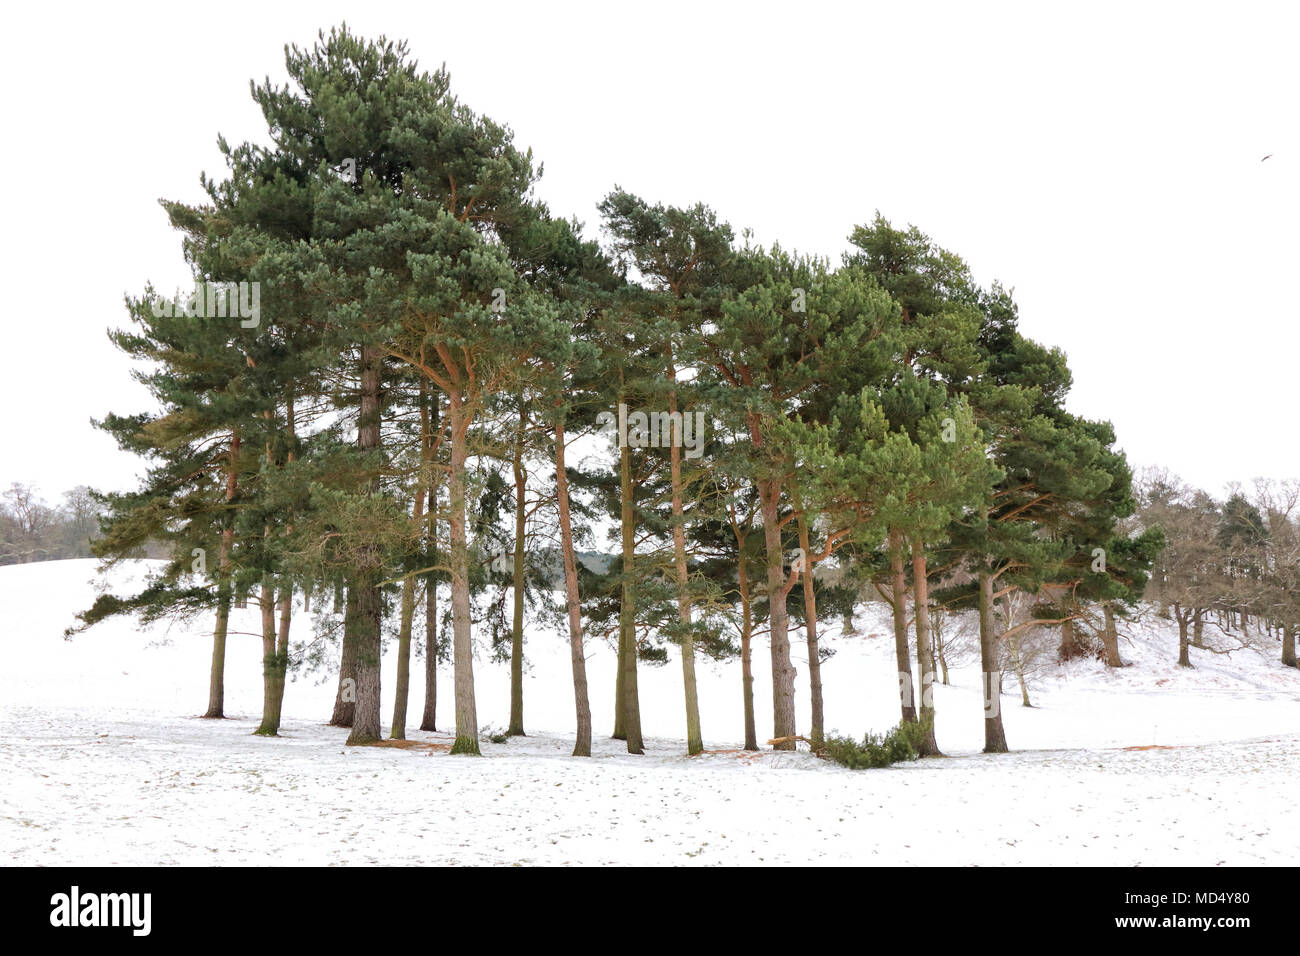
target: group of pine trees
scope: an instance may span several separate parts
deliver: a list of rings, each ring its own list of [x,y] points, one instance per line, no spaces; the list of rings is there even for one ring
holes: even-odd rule
[[[599,204],[604,243],[582,239],[579,223],[555,217],[532,193],[541,170],[504,127],[472,111],[451,94],[446,71],[421,72],[402,43],[363,40],[342,27],[286,54],[290,86],[253,85],[272,145],[220,143],[227,176],[203,180],[205,203],[163,202],[209,308],[196,310],[149,289],[128,301],[130,327],[110,333],[156,401],[156,413],[106,417],[97,424],[150,464],[140,489],[103,498],[107,513],[95,552],[111,563],[163,542],[171,557],[137,595],[101,595],[79,626],[119,613],[215,618],[208,717],[223,715],[224,650],[232,605],[254,601],[262,616],[265,734],[277,733],[287,674],[334,639],[326,632],[291,659],[293,609],[331,601],[342,624],[334,724],[350,727],[353,745],[381,738],[379,663],[386,642],[398,661],[391,737],[405,737],[414,639],[424,632],[424,730],[436,727],[435,668],[448,658],[454,671],[455,753],[479,752],[473,664],[477,637],[511,660],[511,734],[523,734],[524,618],[554,591],[571,652],[577,755],[590,755],[592,726],[585,666],[587,641],[608,638],[619,650],[613,736],[642,752],[637,664],[675,652],[681,663],[688,753],[704,748],[694,669],[698,655],[739,656],[747,749],[759,747],[752,644],[763,636],[770,647],[773,746],[824,740],[819,624],[878,596],[893,606],[901,718],[928,729],[922,752],[935,753],[933,610],[978,612],[988,752],[1007,750],[999,706],[1003,601],[1034,594],[1033,626],[1067,626],[1095,607],[1122,617],[1140,598],[1163,541],[1159,527],[1137,521],[1132,475],[1109,424],[1072,416],[1062,405],[1072,380],[1063,354],[1022,336],[1010,292],[977,285],[965,263],[914,228],[898,229],[879,216],[851,230],[852,251],[838,264],[741,239],[705,205],[659,206],[617,187]],[[807,641],[812,726],[798,734],[791,641]]]

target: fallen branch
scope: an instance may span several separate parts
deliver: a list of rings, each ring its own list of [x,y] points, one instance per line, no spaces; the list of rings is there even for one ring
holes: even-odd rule
[[[773,746],[784,743],[795,742],[802,742],[808,744],[810,748],[816,750],[817,748],[813,741],[805,737],[798,735],[790,735],[771,739],[766,743]]]

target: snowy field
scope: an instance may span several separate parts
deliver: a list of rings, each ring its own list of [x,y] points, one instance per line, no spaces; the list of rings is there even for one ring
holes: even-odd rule
[[[129,620],[111,621],[67,642],[61,632],[94,596],[92,560],[0,568],[0,649],[11,664],[0,705],[0,858],[11,864],[763,864],[1152,865],[1293,864],[1300,860],[1300,673],[1250,649],[1223,656],[1192,649],[1194,671],[1176,668],[1176,633],[1164,621],[1136,626],[1121,652],[1133,666],[1111,672],[1092,660],[1051,667],[1032,691],[1035,708],[1023,709],[1012,678],[1002,700],[1011,755],[983,756],[978,666],[959,666],[937,694],[939,744],[948,756],[876,771],[849,772],[804,753],[741,754],[739,663],[700,662],[700,697],[707,754],[684,757],[681,666],[641,667],[641,696],[648,754],[635,758],[610,739],[614,653],[601,643],[588,646],[596,757],[571,758],[572,702],[565,638],[540,627],[529,634],[525,698],[528,738],[483,745],[484,759],[450,757],[448,733],[410,732],[413,747],[345,748],[346,730],[325,726],[335,687],[325,674],[300,676],[287,690],[281,738],[252,737],[260,715],[260,645],[254,608],[235,613],[227,664],[227,721],[199,720],[206,703],[210,626],[141,629]],[[897,722],[892,640],[886,615],[871,607],[858,618],[859,637],[828,636],[834,656],[823,665],[828,728],[856,736]],[[478,711],[484,726],[503,727],[508,715],[508,668],[477,660]],[[767,646],[754,649],[760,739],[771,729]],[[440,672],[440,727],[452,727],[450,665]],[[807,727],[806,666],[796,642],[801,731]],[[423,664],[417,660],[410,712],[419,724]],[[293,624],[296,639],[310,635],[306,614]],[[385,661],[384,688],[393,688],[392,659]]]

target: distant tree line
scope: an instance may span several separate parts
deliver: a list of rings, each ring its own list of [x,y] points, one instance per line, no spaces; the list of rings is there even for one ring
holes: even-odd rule
[[[1179,664],[1191,667],[1190,647],[1225,652],[1239,646],[1272,642],[1279,645],[1282,664],[1296,667],[1296,632],[1300,624],[1300,481],[1257,480],[1250,489],[1234,487],[1222,502],[1200,490],[1188,486],[1161,468],[1145,472],[1139,484],[1138,522],[1162,529],[1166,542],[1153,567],[1149,596],[1178,624],[1180,639]],[[1224,639],[1213,646],[1206,644],[1207,628]]]
[[[0,565],[19,564],[50,560],[93,557],[92,542],[98,536],[100,507],[88,486],[78,486],[64,493],[62,503],[53,506],[44,501],[33,485],[14,482],[0,494]]]

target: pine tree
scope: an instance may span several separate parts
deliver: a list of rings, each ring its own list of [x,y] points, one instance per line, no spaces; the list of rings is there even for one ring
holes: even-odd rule
[[[544,328],[548,336],[533,343],[531,362],[535,376],[531,382],[537,402],[539,422],[549,433],[555,485],[554,496],[564,588],[576,721],[574,756],[591,756],[591,716],[587,679],[578,565],[572,516],[574,501],[570,494],[570,472],[566,458],[570,427],[592,425],[602,403],[601,355],[589,338],[600,309],[623,284],[595,242],[580,241],[578,224],[553,218],[542,204],[531,204],[530,212],[503,235],[516,270],[530,287],[553,298],[559,310],[560,324]]]
[[[796,734],[794,716],[794,669],[790,657],[786,600],[802,571],[788,573],[783,528],[796,517],[785,496],[800,467],[815,473],[818,464],[791,452],[792,447],[808,443],[816,422],[803,422],[796,413],[820,389],[833,390],[852,368],[875,361],[876,347],[873,338],[889,309],[887,298],[868,285],[826,270],[823,263],[791,256],[778,249],[768,252],[746,246],[729,263],[727,281],[732,290],[724,299],[716,325],[704,329],[703,344],[709,362],[701,371],[702,386],[709,388],[712,405],[727,426],[743,429],[749,439],[747,471],[757,488],[767,561],[766,590],[773,673],[774,736],[779,749],[793,749]],[[852,529],[837,526],[826,537],[825,554],[852,534]]]
[[[654,205],[618,189],[600,204],[607,231],[613,236],[615,251],[632,263],[649,288],[650,307],[658,320],[652,335],[661,341],[665,362],[659,388],[650,396],[654,407],[665,404],[671,435],[667,436],[670,474],[671,526],[678,624],[671,632],[679,645],[682,659],[688,755],[703,751],[695,670],[695,628],[688,556],[686,503],[693,477],[683,472],[684,417],[695,412],[694,388],[679,381],[679,373],[702,360],[695,354],[696,328],[717,317],[732,236],[730,228],[702,204],[687,209]]]

